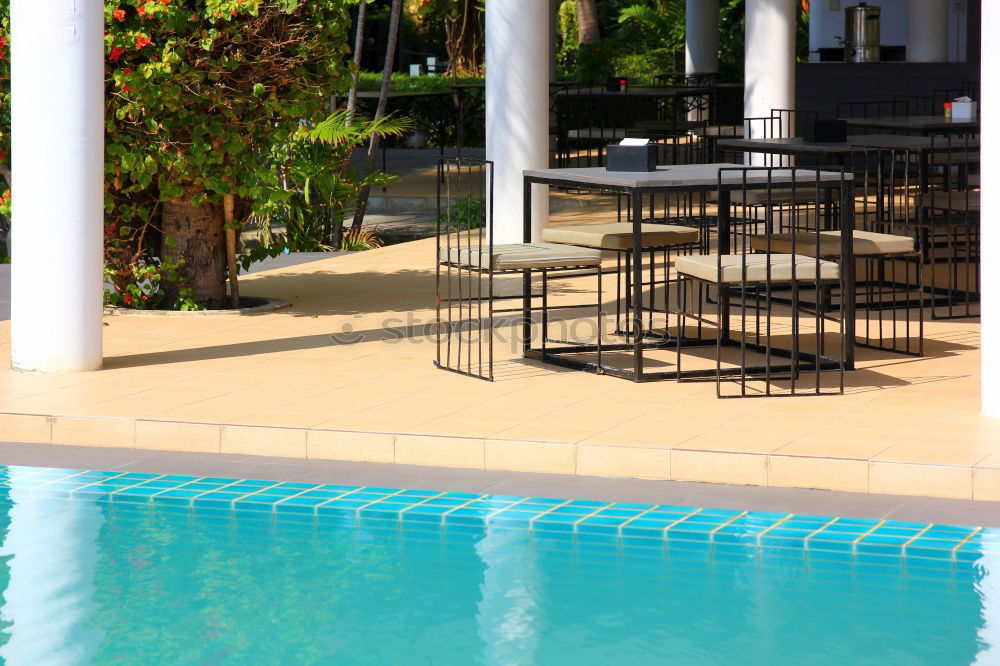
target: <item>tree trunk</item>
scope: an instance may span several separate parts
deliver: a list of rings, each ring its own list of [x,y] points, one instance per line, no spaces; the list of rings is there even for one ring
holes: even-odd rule
[[[192,203],[193,196],[189,192],[177,200],[163,202],[162,219],[162,232],[165,239],[169,236],[177,242],[172,245],[164,241],[162,245],[161,257],[184,261],[180,271],[187,278],[194,293],[194,299],[210,309],[223,308],[226,304],[226,285],[225,281],[226,247],[224,224],[224,214],[221,206],[217,204],[203,203],[199,208]]]
[[[366,16],[366,9],[367,3],[363,0],[359,3],[359,8],[353,58],[354,70],[352,73],[352,84],[348,94],[347,110],[348,118],[352,117],[356,109],[357,101],[357,95],[359,83],[359,75],[362,59],[364,40],[364,31]]]
[[[230,306],[235,309],[240,307],[240,301],[238,277],[239,269],[237,258],[238,245],[237,240],[237,229],[235,223],[235,208],[234,195],[224,195],[223,208],[224,216],[226,251],[227,268],[230,292],[229,296]]]
[[[389,28],[384,66],[379,99],[374,119],[378,120],[385,115],[391,76],[393,70],[401,11],[401,0],[392,0]],[[359,194],[352,224],[352,228],[361,228],[366,210],[370,191],[370,187],[364,187]],[[380,139],[379,134],[372,134],[368,152],[368,174],[376,168]]]
[[[597,15],[596,4],[596,0],[576,0],[576,5],[578,21],[579,41],[580,45],[589,44],[595,44],[599,43],[601,38]]]

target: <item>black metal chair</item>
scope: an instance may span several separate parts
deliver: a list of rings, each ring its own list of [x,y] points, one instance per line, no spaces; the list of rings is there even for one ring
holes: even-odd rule
[[[855,293],[856,310],[860,325],[856,330],[855,345],[913,355],[923,354],[923,327],[925,298],[914,214],[909,200],[919,181],[920,156],[914,151],[858,147],[852,150],[849,164],[855,175],[855,223],[851,241],[853,254],[858,264],[858,276]],[[838,215],[797,221],[794,229],[773,234],[770,238],[755,235],[749,242],[754,251],[763,252],[769,243],[772,251],[795,253],[840,262],[844,243],[841,232],[835,225]],[[833,309],[840,294],[834,289],[814,296],[813,302],[825,310]]]
[[[932,319],[950,319],[974,317],[979,315],[981,269],[980,237],[979,143],[974,136],[957,136],[933,137],[930,165],[936,176],[927,192],[920,193],[916,198],[920,230],[925,248],[925,258],[930,274],[930,291],[934,300]]]
[[[843,392],[847,354],[844,324],[849,314],[842,299],[838,308],[820,308],[802,298],[803,292],[821,294],[848,285],[853,271],[844,269],[836,262],[800,253],[805,238],[793,233],[785,244],[779,235],[780,217],[796,213],[797,204],[778,203],[772,181],[775,173],[793,174],[793,195],[801,188],[813,191],[813,200],[822,199],[822,190],[834,187],[841,193],[854,186],[845,179],[832,183],[816,170],[747,167],[720,170],[718,188],[720,230],[718,253],[676,258],[679,329],[677,333],[677,379],[681,381],[696,374],[684,369],[685,349],[681,341],[688,338],[689,321],[700,332],[702,324],[716,327],[715,368],[702,375],[715,380],[717,397],[737,397],[819,395]],[[756,236],[764,240],[759,250],[750,243],[750,238],[728,223],[732,219],[755,220]],[[823,241],[817,208],[813,205],[803,213],[814,217],[810,240],[818,247]],[[734,189],[723,186],[725,173],[742,174],[742,186]],[[832,389],[822,378],[823,371],[836,371],[839,380]],[[766,175],[766,187],[748,185],[749,174]],[[746,204],[751,191],[762,192],[760,207]],[[723,393],[723,382],[734,381],[740,389],[735,395]],[[719,295],[713,303],[702,296],[710,289]],[[705,311],[709,308],[715,308],[715,320]],[[753,391],[754,381],[763,383],[759,390]],[[790,297],[778,296],[790,290]]]
[[[493,223],[493,162],[464,158],[447,158],[439,161],[436,261],[436,366],[459,374],[494,381],[494,346],[498,316],[513,317],[514,330],[524,336],[522,343],[526,356],[531,349],[537,313],[540,319],[540,358],[548,360],[550,313],[555,310],[593,308],[596,315],[596,342],[588,340],[577,346],[597,353],[597,365],[601,365],[602,289],[601,271],[602,253],[595,249],[544,242],[495,245]],[[549,282],[554,279],[597,275],[596,304],[551,305],[549,301]],[[497,276],[510,278],[519,287],[512,292],[496,281]],[[497,308],[498,302],[520,300],[521,307]],[[540,276],[540,293],[534,290],[533,276]]]

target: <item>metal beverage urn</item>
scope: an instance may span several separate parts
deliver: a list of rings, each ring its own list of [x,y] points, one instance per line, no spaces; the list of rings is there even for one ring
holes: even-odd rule
[[[848,7],[845,11],[845,61],[855,63],[878,62],[880,58],[880,32],[881,8],[876,6],[870,6],[865,2],[861,2],[856,6]]]

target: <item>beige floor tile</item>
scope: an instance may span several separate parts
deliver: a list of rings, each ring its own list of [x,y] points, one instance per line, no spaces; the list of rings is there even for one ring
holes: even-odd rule
[[[988,468],[975,468],[973,471],[973,499],[988,501],[1000,501],[1000,469]]]
[[[521,441],[502,439],[486,439],[485,444],[485,469],[496,470],[563,474],[575,474],[576,470],[577,447],[571,444],[561,443],[557,444],[534,441]]]
[[[421,465],[483,469],[485,465],[485,440],[472,438],[405,435],[397,435],[395,446],[395,462],[400,464]]]
[[[774,455],[787,455],[811,457],[822,457],[842,459],[868,460],[884,451],[892,446],[892,442],[882,441],[871,441],[862,436],[854,437],[852,431],[834,431],[823,434],[823,439],[819,433],[815,437],[798,439],[775,450]]]
[[[972,469],[968,467],[884,462],[871,462],[869,469],[869,492],[881,494],[924,495],[938,497],[961,499],[973,499]]]
[[[713,482],[763,486],[767,485],[767,456],[754,454],[713,452],[672,449],[671,454],[671,479],[679,481]]]
[[[960,443],[931,445],[904,441],[894,445],[871,459],[877,461],[904,462],[927,464],[973,466],[989,457],[994,448],[975,445],[964,445]]]
[[[221,448],[221,425],[211,424],[137,420],[135,428],[135,448],[161,450],[194,452],[219,453]]]
[[[768,461],[768,485],[782,487],[810,488],[854,492],[868,492],[868,462],[864,460],[848,460],[771,454]]]
[[[589,476],[622,477],[661,480],[669,480],[671,476],[671,453],[669,449],[661,449],[634,447],[591,445],[577,445],[577,474]]]
[[[46,444],[51,443],[52,427],[52,418],[48,416],[21,414],[0,414],[0,430],[3,434],[3,438],[7,441],[23,443],[39,443]]]
[[[294,428],[262,427],[252,426],[223,425],[221,433],[221,452],[229,454],[293,457],[306,458],[306,430]]]
[[[316,429],[307,431],[307,454],[310,459],[318,459],[381,463],[394,463],[395,437],[391,434],[362,432],[352,432]]]
[[[55,417],[52,422],[52,443],[67,445],[124,448],[134,448],[135,436],[135,421],[131,419],[107,419],[68,417]]]

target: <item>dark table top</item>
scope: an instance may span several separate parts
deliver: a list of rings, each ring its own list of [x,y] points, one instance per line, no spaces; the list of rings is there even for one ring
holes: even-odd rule
[[[935,141],[929,137],[905,135],[849,135],[846,142],[808,142],[803,138],[762,138],[754,139],[732,138],[720,138],[717,142],[719,147],[740,149],[750,152],[763,152],[787,154],[847,153],[858,147],[895,149],[928,150],[944,147],[941,140]]]
[[[924,131],[941,130],[945,131],[952,130],[979,130],[980,122],[978,118],[974,120],[953,120],[942,115],[938,116],[931,116],[907,116],[864,118],[847,118],[843,119],[849,127],[879,128]]]
[[[559,183],[612,187],[620,189],[668,189],[681,191],[691,189],[712,189],[719,185],[720,170],[729,168],[733,171],[722,171],[722,187],[728,189],[739,189],[743,187],[745,174],[746,184],[751,187],[766,187],[768,183],[768,171],[764,169],[754,169],[744,172],[744,165],[730,163],[660,166],[653,172],[613,172],[601,167],[526,170],[522,173],[526,178]],[[816,172],[805,169],[794,170],[788,168],[770,171],[770,183],[775,186],[786,186],[794,183],[807,184],[816,183]],[[822,182],[834,187],[843,178],[849,180],[853,177],[839,172],[823,171],[819,174]]]

